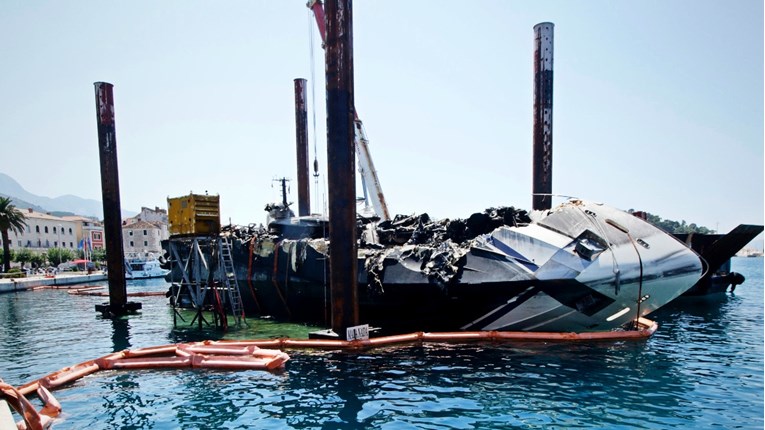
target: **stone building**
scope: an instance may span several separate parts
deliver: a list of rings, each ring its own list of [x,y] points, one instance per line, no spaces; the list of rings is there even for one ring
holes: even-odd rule
[[[125,257],[129,259],[157,257],[162,254],[161,244],[161,240],[167,236],[167,227],[165,223],[164,227],[159,223],[144,221],[136,221],[129,224],[127,222],[122,226],[123,246]]]

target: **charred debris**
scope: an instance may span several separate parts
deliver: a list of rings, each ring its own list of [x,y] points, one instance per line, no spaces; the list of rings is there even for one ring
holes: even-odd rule
[[[464,263],[464,256],[470,249],[475,238],[489,233],[502,226],[524,226],[531,222],[528,211],[511,207],[488,208],[465,218],[433,220],[427,213],[416,215],[397,215],[392,220],[380,221],[378,217],[357,216],[356,231],[359,258],[365,259],[364,266],[370,287],[374,285],[381,289],[383,284],[380,276],[385,258],[407,259],[412,258],[420,262],[420,271],[445,288]],[[221,226],[221,234],[230,238],[235,246],[249,251],[254,264],[259,259],[271,259],[276,250],[297,248],[295,265],[299,265],[306,257],[305,247],[309,247],[322,254],[329,255],[328,222],[326,218],[317,216],[295,217],[289,206],[281,202],[265,205],[271,221],[267,226],[251,224],[246,226],[236,225]]]

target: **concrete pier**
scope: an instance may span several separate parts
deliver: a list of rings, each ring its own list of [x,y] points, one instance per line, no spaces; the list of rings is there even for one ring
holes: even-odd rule
[[[107,280],[107,275],[100,271],[96,271],[91,274],[84,273],[60,274],[52,277],[40,276],[33,276],[16,278],[0,279],[0,294],[13,292],[30,290],[42,286],[57,286],[74,285]]]

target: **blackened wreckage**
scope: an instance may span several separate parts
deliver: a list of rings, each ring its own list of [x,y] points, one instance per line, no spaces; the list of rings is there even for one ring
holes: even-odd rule
[[[697,254],[673,237],[631,214],[597,203],[573,199],[550,210],[528,212],[510,207],[492,208],[464,219],[432,220],[427,214],[397,217],[383,222],[359,216],[357,224],[359,313],[363,322],[383,329],[387,333],[464,330],[595,331],[629,328],[638,317],[647,315],[685,292],[702,277],[702,264]],[[330,319],[327,220],[318,216],[294,217],[287,204],[279,203],[267,206],[271,220],[266,227],[225,226],[221,235],[229,238],[243,307],[247,314],[323,325]],[[181,264],[174,264],[172,294],[177,305],[192,304],[181,278]]]

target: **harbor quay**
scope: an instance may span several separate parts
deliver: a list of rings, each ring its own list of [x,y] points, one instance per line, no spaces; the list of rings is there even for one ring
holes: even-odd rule
[[[107,275],[102,271],[95,271],[89,274],[87,273],[71,273],[57,274],[54,276],[32,276],[0,279],[0,294],[29,290],[43,286],[63,286],[80,284],[107,280]]]

